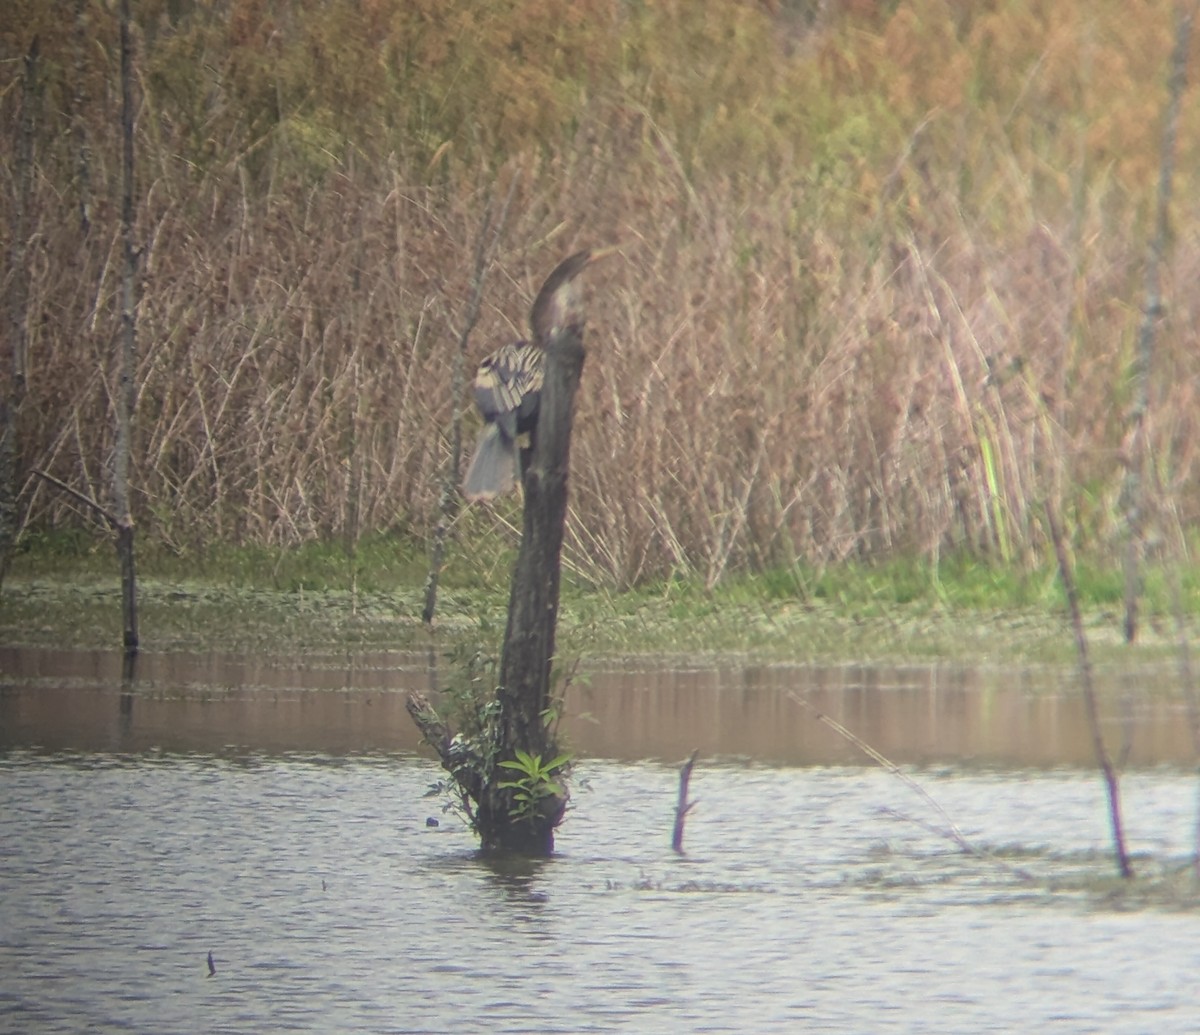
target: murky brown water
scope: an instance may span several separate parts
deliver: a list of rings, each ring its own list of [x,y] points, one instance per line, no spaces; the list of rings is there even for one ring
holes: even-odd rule
[[[818,718],[818,712],[831,716],[896,763],[968,762],[1009,767],[1091,766],[1094,754],[1073,672],[1055,668],[1017,670],[931,666],[883,667],[736,666],[684,669],[643,665],[595,670],[568,695],[566,732],[575,751],[585,756],[627,760],[683,758],[695,750],[708,757],[742,757],[776,765],[865,764],[863,754]],[[430,690],[431,677],[426,656],[406,653],[306,657],[296,662],[227,655],[144,655],[130,692],[122,692],[120,657],[115,652],[0,649],[0,745],[135,752],[152,749],[211,752],[235,745],[266,752],[369,753],[418,749],[420,740],[404,708],[404,690]],[[1098,676],[1110,746],[1132,765],[1191,764],[1193,755],[1185,708],[1171,668]],[[812,708],[800,707],[791,695],[802,695]]]
[[[288,665],[228,657],[143,657],[133,689],[122,692],[119,661],[109,654],[0,651],[0,1032],[794,1032],[1194,1032],[1200,1013],[1193,977],[1200,960],[1200,922],[1185,898],[1114,891],[1102,791],[1070,674],[1049,670],[751,668],[601,671],[571,697],[571,737],[581,756],[555,859],[513,870],[480,861],[469,829],[424,793],[441,771],[420,753],[398,689],[429,686],[424,659],[405,655],[305,658]],[[1105,684],[1113,746],[1128,738],[1130,768],[1121,784],[1138,872],[1161,875],[1184,869],[1193,843],[1197,799],[1184,714],[1165,674]],[[906,784],[871,763],[787,696],[795,690],[913,773],[986,857],[965,856],[940,831],[946,821]],[[684,858],[668,850],[679,758],[700,748]]]

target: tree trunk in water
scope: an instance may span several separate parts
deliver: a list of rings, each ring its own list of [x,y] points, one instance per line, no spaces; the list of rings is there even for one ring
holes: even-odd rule
[[[571,326],[551,339],[545,347],[544,376],[533,457],[523,479],[524,507],[521,545],[513,576],[498,688],[501,759],[518,748],[539,759],[550,759],[558,753],[545,719],[551,704],[551,680],[554,657],[561,568],[561,551],[567,509],[569,454],[575,399],[585,357],[580,330]],[[493,779],[480,804],[478,823],[484,850],[510,851],[543,856],[553,852],[554,834],[566,807],[566,796],[548,795],[540,800],[534,814],[515,823],[510,818],[511,794]]]
[[[534,379],[525,387],[506,386],[499,394],[514,394],[516,402],[505,403],[513,420],[527,393],[538,392],[530,449],[522,450],[523,524],[521,544],[512,579],[507,624],[494,695],[468,696],[465,713],[460,703],[454,719],[463,727],[456,732],[418,691],[409,694],[406,709],[453,779],[464,809],[480,837],[483,852],[543,856],[553,853],[554,833],[565,812],[568,793],[561,779],[570,757],[559,753],[555,741],[553,678],[563,536],[567,509],[569,454],[576,395],[586,355],[582,340],[583,314],[575,279],[591,263],[616,249],[580,251],[561,262],[546,279],[531,308],[530,324],[540,355],[542,374],[540,392]]]
[[[139,643],[136,604],[136,574],[134,548],[134,531],[129,487],[132,444],[132,416],[135,403],[136,308],[138,254],[134,242],[134,136],[132,47],[130,1],[122,0],[120,10],[120,37],[122,104],[122,167],[123,173],[122,228],[124,259],[118,387],[116,395],[116,434],[113,485],[117,551],[120,563],[122,587],[123,644],[126,655],[136,653]]]
[[[580,328],[571,326],[555,334],[545,346],[544,378],[532,461],[524,475],[524,511],[522,540],[512,580],[508,620],[496,689],[496,718],[480,738],[459,737],[420,693],[411,692],[406,705],[411,717],[452,776],[486,853],[548,856],[554,851],[554,833],[564,814],[568,797],[558,772],[564,763],[545,717],[552,705],[552,678],[561,566],[561,553],[567,505],[569,450],[575,398],[585,357]]]

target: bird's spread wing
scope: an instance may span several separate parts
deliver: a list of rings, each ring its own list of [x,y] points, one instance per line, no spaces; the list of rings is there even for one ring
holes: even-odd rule
[[[542,349],[528,343],[521,342],[504,346],[481,362],[477,370],[474,389],[477,406],[486,420],[496,420],[519,411],[524,401],[541,390],[543,379]]]

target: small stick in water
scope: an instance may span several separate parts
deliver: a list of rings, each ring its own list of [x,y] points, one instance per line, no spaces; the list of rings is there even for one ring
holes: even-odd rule
[[[681,769],[679,791],[672,841],[672,848],[677,853],[683,854],[683,840],[685,819],[687,814],[696,803],[688,801],[688,790],[691,774],[699,751],[694,751]]]

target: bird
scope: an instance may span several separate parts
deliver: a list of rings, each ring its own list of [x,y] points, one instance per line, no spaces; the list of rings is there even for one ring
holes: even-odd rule
[[[612,247],[580,251],[563,260],[547,278],[536,297],[530,312],[531,341],[522,340],[502,346],[479,362],[474,381],[474,399],[485,423],[462,483],[463,496],[469,501],[489,500],[512,490],[517,480],[518,464],[522,475],[531,460],[543,381],[544,348],[555,336],[570,327],[581,325],[580,294],[576,278],[589,265],[616,250]],[[521,436],[529,436],[526,443],[518,446]]]
[[[208,977],[210,978],[216,974],[216,970],[213,955],[210,950],[207,957],[208,971]]]

